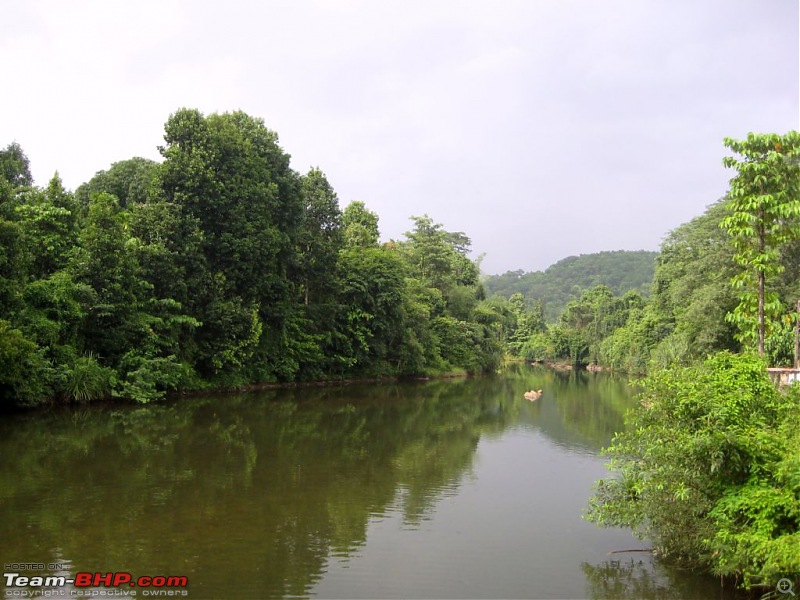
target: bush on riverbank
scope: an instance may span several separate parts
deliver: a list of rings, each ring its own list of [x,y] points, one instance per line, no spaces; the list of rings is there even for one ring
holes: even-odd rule
[[[626,432],[617,434],[607,454],[616,477],[599,481],[587,517],[600,525],[631,527],[638,536],[651,539],[660,557],[732,578],[747,588],[775,585],[780,578],[800,576],[800,388],[778,391],[767,376],[764,362],[756,357],[722,352],[707,359],[703,364],[691,367],[674,367],[654,372],[644,381],[640,407],[628,415]]]

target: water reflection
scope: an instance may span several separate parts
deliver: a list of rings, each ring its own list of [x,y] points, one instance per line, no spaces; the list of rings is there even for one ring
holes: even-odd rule
[[[0,525],[4,560],[47,555],[47,549],[61,545],[78,570],[129,570],[137,574],[170,573],[188,576],[193,597],[224,596],[234,589],[246,597],[305,595],[319,578],[330,552],[347,555],[363,545],[369,520],[400,505],[408,525],[420,524],[438,498],[451,493],[463,473],[468,471],[481,433],[501,430],[511,420],[502,406],[489,402],[465,402],[462,384],[447,385],[358,387],[201,398],[145,408],[68,411],[19,417],[1,424],[0,450],[4,456],[16,457],[0,472],[0,505],[5,517]]]
[[[558,371],[541,367],[533,367],[523,364],[511,364],[503,376],[509,392],[516,398],[521,396],[525,389],[543,389],[542,399],[529,404],[521,416],[521,421],[540,430],[558,445],[574,451],[596,454],[611,441],[614,433],[622,430],[624,426],[624,415],[633,405],[631,390],[627,379],[603,373],[591,373],[584,371]]]
[[[723,589],[719,582],[710,577],[688,574],[684,571],[672,570],[663,567],[655,568],[651,559],[630,558],[604,561],[598,564],[583,563],[581,566],[587,578],[591,592],[590,598],[600,600],[622,600],[634,598],[640,598],[648,600],[672,600],[676,598],[692,600],[747,598],[746,594],[737,595],[730,589]]]
[[[0,471],[0,535],[3,561],[55,562],[54,548],[70,560],[73,571],[129,571],[136,576],[159,574],[188,576],[190,597],[304,597],[330,594],[375,596],[376,588],[389,595],[459,595],[470,589],[503,596],[552,597],[565,587],[543,574],[538,588],[531,588],[532,570],[518,550],[538,540],[551,540],[537,552],[553,554],[562,533],[546,531],[552,520],[569,508],[570,545],[559,546],[570,573],[578,572],[585,531],[597,536],[596,556],[606,553],[609,537],[579,520],[591,480],[603,474],[595,454],[622,425],[623,413],[632,404],[624,381],[602,376],[570,376],[520,365],[501,377],[419,383],[277,390],[262,393],[192,398],[158,406],[71,410],[17,416],[0,422],[0,455],[8,458]],[[370,578],[383,581],[391,568],[410,571],[392,588],[370,586]],[[525,389],[545,389],[543,397],[533,404],[522,397]],[[471,582],[476,565],[482,565],[484,588]],[[413,580],[424,582],[424,572],[441,587],[414,587]],[[370,549],[385,540],[384,556]],[[338,583],[333,572],[350,570]],[[359,582],[351,576],[361,568]],[[586,580],[596,586],[589,570]],[[587,591],[581,576],[580,593]]]

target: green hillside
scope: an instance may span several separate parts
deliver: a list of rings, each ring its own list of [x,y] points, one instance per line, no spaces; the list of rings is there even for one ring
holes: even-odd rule
[[[499,295],[506,297],[518,292],[524,295],[528,304],[540,300],[543,304],[545,317],[549,321],[554,321],[568,302],[579,297],[582,291],[602,283],[607,286],[618,296],[631,289],[640,291],[644,295],[649,295],[657,252],[645,251],[606,251],[597,253],[566,257],[544,270],[526,273],[521,270],[507,272],[501,275],[487,276],[483,282],[488,296]]]

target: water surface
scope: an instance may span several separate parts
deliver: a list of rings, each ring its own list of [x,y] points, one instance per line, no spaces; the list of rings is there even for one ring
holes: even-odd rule
[[[199,397],[151,406],[59,410],[4,418],[0,426],[3,466],[0,472],[0,558],[5,562],[61,563],[63,571],[128,571],[137,575],[186,575],[190,598],[728,598],[714,580],[656,566],[647,553],[618,553],[648,546],[623,530],[603,530],[581,519],[595,479],[608,475],[599,452],[623,426],[623,413],[635,403],[625,380],[600,374],[565,374],[519,365],[498,377],[412,383],[276,390],[262,393]],[[544,389],[542,399],[532,403],[522,398],[525,389]]]

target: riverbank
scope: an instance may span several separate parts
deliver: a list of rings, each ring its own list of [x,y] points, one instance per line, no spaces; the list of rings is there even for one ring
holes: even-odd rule
[[[547,360],[541,361],[531,361],[530,365],[538,366],[542,366],[559,371],[584,370],[590,372],[613,372],[612,367],[595,364],[575,365],[567,361]],[[520,361],[524,361],[524,359],[520,359]]]
[[[454,370],[437,374],[402,377],[396,376],[386,377],[307,381],[289,382],[274,382],[247,384],[238,386],[201,388],[171,392],[166,395],[166,399],[173,399],[183,397],[192,397],[210,394],[230,394],[254,392],[277,389],[311,388],[345,386],[363,384],[375,384],[394,383],[408,381],[424,381],[440,379],[455,379],[471,377],[471,374],[463,370]]]
[[[219,386],[195,387],[190,389],[167,391],[163,397],[146,403],[138,402],[133,399],[115,397],[109,394],[87,401],[70,401],[54,398],[45,403],[34,406],[16,406],[12,405],[0,406],[0,415],[39,412],[47,412],[60,407],[101,406],[112,409],[116,406],[145,405],[155,405],[184,398],[190,398],[208,395],[223,395],[285,389],[333,387],[366,384],[383,384],[416,381],[459,379],[472,377],[472,374],[462,369],[455,369],[442,372],[413,376],[395,376],[287,382],[267,382],[227,386]]]

